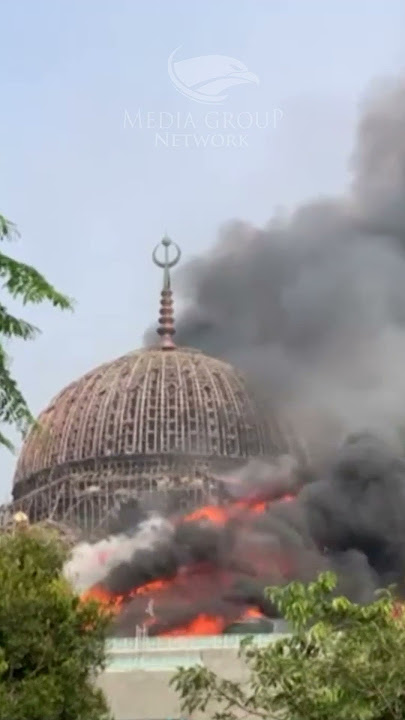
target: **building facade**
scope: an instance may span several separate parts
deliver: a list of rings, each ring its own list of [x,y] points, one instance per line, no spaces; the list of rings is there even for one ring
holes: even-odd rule
[[[236,682],[244,682],[248,677],[247,668],[238,654],[242,636],[232,635],[198,637],[194,636],[171,638],[146,638],[140,641],[135,638],[110,640],[109,648],[109,663],[99,682],[109,701],[115,720],[211,720],[213,708],[207,708],[206,713],[196,713],[188,717],[182,712],[180,700],[170,682],[178,667],[206,666],[220,676]],[[281,620],[273,634],[259,634],[254,636],[254,641],[259,647],[281,638],[286,629]]]

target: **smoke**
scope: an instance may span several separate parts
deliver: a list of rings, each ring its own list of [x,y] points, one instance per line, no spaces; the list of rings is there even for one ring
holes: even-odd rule
[[[295,495],[301,483],[302,473],[297,459],[289,455],[282,455],[273,459],[264,461],[253,457],[243,466],[235,470],[229,475],[216,477],[226,489],[229,497],[234,499],[243,498],[248,498],[252,501],[269,500],[274,500],[289,494]]]
[[[145,550],[153,552],[156,547],[169,541],[173,530],[169,522],[162,518],[153,515],[142,521],[128,533],[119,533],[103,539],[96,543],[82,542],[75,546],[71,557],[65,566],[64,571],[66,577],[80,593],[102,581],[106,575],[112,572],[117,568],[121,568],[138,552]]]
[[[379,588],[394,583],[403,583],[405,566],[405,529],[403,521],[403,514],[405,507],[405,460],[396,456],[394,451],[381,440],[365,433],[349,439],[330,469],[326,482],[318,481],[306,487],[300,497],[306,512],[308,526],[318,547],[324,547],[332,553],[345,553],[353,549],[361,553],[368,561],[378,579]]]
[[[226,521],[216,524],[202,519],[184,518],[172,523],[161,520],[152,539],[147,531],[148,542],[140,542],[138,534],[105,541],[116,552],[105,566],[81,572],[89,584],[98,580],[112,595],[127,595],[128,602],[117,620],[116,632],[130,635],[145,616],[145,596],[133,593],[144,584],[156,580],[168,582],[156,595],[156,616],[150,634],[186,624],[198,614],[214,615],[235,621],[244,607],[253,605],[269,616],[275,612],[263,599],[263,587],[296,579],[308,581],[327,568],[338,573],[339,590],[357,602],[369,602],[376,588],[395,582],[404,595],[405,541],[405,463],[399,452],[399,429],[404,426],[405,400],[405,87],[403,79],[378,90],[364,105],[352,161],[352,182],[342,197],[318,199],[295,210],[288,219],[272,219],[262,230],[241,222],[230,223],[221,233],[217,246],[207,256],[191,261],[178,278],[187,305],[177,324],[178,342],[233,361],[267,402],[269,415],[288,416],[319,462],[313,462],[311,481],[298,490],[296,467],[251,463],[233,478],[222,478],[233,500]],[[94,549],[84,545],[73,563],[77,577]],[[250,503],[262,498],[274,500],[264,512],[256,512]],[[353,433],[335,455],[331,452],[348,433]],[[290,502],[276,498],[299,492]]]
[[[338,590],[358,602],[369,602],[377,588],[396,582],[400,593],[404,593],[405,543],[405,461],[396,455],[393,448],[380,438],[364,433],[348,439],[325,471],[302,488],[295,497],[272,502],[265,512],[255,513],[247,503],[242,507],[229,506],[224,522],[219,524],[200,517],[185,517],[172,524],[168,521],[147,520],[132,538],[112,537],[105,546],[115,551],[109,565],[99,568],[98,581],[111,596],[126,596],[127,601],[115,624],[116,634],[131,635],[145,620],[145,615],[151,596],[155,604],[154,621],[149,630],[151,635],[187,625],[199,614],[224,618],[224,625],[239,618],[247,607],[255,606],[264,614],[274,617],[275,610],[262,595],[267,585],[283,584],[292,580],[311,581],[320,571],[331,570],[338,575]],[[276,487],[274,467],[268,466],[267,491],[263,464],[256,486],[250,468],[248,472],[250,497],[271,497]],[[153,580],[167,586],[146,594],[136,594],[136,590]],[[290,491],[294,484],[293,467],[285,477],[285,490]],[[82,556],[77,550],[72,563],[83,570]],[[93,567],[86,583],[90,584],[96,579]],[[93,559],[103,545],[99,543],[93,546]],[[281,489],[278,475],[277,495]]]
[[[267,398],[269,413],[288,416],[313,453],[336,444],[336,439],[365,426],[391,437],[404,418],[405,376],[402,365],[405,353],[405,135],[405,83],[403,79],[375,91],[364,105],[351,164],[352,182],[342,197],[317,199],[296,209],[287,219],[272,218],[263,230],[236,220],[222,229],[217,245],[211,253],[191,261],[177,276],[187,309],[177,320],[177,340],[179,344],[198,348],[209,354],[225,357],[244,371],[249,382]]]

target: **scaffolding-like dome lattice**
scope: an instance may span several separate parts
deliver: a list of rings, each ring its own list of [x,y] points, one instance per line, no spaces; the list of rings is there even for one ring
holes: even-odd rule
[[[14,483],[14,499],[26,497],[40,488],[75,478],[76,492],[91,494],[93,504],[103,485],[113,482],[118,492],[136,490],[141,494],[164,488],[171,491],[171,477],[175,486],[201,487],[201,482],[193,483],[190,478],[206,474],[208,467],[217,463],[223,467],[231,467],[248,458],[282,451],[283,438],[277,426],[269,433],[266,423],[260,421],[260,414],[243,381],[230,365],[198,352],[182,349],[168,353],[155,349],[135,352],[97,368],[63,390],[39,417],[37,426],[31,430],[24,444],[17,466]],[[63,515],[72,506],[69,498],[60,498],[59,505]]]
[[[16,488],[26,482],[25,492],[39,475],[43,482],[54,467],[74,470],[77,464],[84,465],[89,459],[98,458],[109,463],[114,459],[165,454],[212,456],[242,458],[264,454],[266,450],[266,434],[259,422],[257,410],[246,390],[243,382],[230,365],[197,352],[184,349],[170,353],[157,350],[135,352],[100,367],[65,388],[38,418],[38,427],[29,434],[18,462],[15,478]]]
[[[275,421],[270,428],[238,373],[227,363],[187,348],[177,348],[173,342],[174,324],[169,269],[175,263],[168,260],[168,250],[172,242],[164,238],[165,262],[153,260],[165,270],[158,332],[161,338],[159,347],[134,352],[102,365],[66,387],[41,414],[25,440],[15,473],[13,512],[21,510],[34,522],[51,519],[92,532],[104,527],[124,508],[142,502],[163,503],[165,510],[175,511],[204,502],[221,502],[221,485],[216,478],[217,472],[231,469],[252,457],[282,454],[289,451],[288,442]]]

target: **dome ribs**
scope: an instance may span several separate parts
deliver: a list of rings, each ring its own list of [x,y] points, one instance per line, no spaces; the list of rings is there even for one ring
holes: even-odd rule
[[[189,442],[189,436],[187,424],[189,425],[190,399],[187,394],[187,386],[184,373],[187,369],[188,361],[187,357],[180,358],[179,353],[166,356],[166,363],[170,361],[175,366],[175,371],[177,390],[175,398],[175,404],[170,407],[169,412],[169,447],[170,451],[187,453],[190,451]]]
[[[204,411],[204,402],[196,364],[192,362],[188,362],[188,376],[185,377],[187,398],[189,402],[189,417],[191,422],[192,417],[195,418],[195,433],[190,427],[189,441],[191,445],[191,452],[205,454],[208,452],[207,442],[206,438],[208,432],[207,417]]]
[[[269,433],[266,422],[250,397],[243,380],[228,363],[182,348],[167,352],[154,348],[135,352],[95,369],[61,393],[40,417],[44,419],[45,435],[35,428],[25,441],[15,476],[14,497],[25,513],[24,502],[38,520],[52,512],[54,517],[76,522],[90,532],[106,522],[126,498],[138,498],[148,502],[155,498],[167,508],[193,507],[195,503],[205,501],[214,502],[221,491],[212,468],[219,460],[223,468],[233,469],[248,457],[274,452],[274,443],[286,447],[278,428]]]
[[[236,396],[229,379],[227,375],[216,373],[216,381],[222,390],[223,399],[226,399],[226,405],[223,406],[226,413],[226,425],[227,423],[225,438],[226,446],[224,450],[226,455],[238,455],[241,451],[241,447],[236,420],[239,415],[240,411]],[[233,384],[237,384],[237,377],[232,378]]]
[[[35,426],[25,440],[15,473],[11,513],[21,509],[33,522],[47,519],[72,524],[95,536],[100,528],[109,529],[125,503],[142,501],[148,508],[158,502],[159,510],[173,512],[223,500],[224,489],[217,480],[218,462],[226,472],[238,467],[249,457],[281,453],[294,442],[290,437],[286,438],[274,419],[267,420],[248,391],[242,377],[227,363],[187,348],[177,348],[173,340],[175,326],[170,271],[181,258],[181,249],[166,236],[153,252],[153,260],[163,271],[158,333],[160,346],[134,352],[98,367],[64,389],[40,416],[40,427]],[[0,507],[0,518],[8,516]]]
[[[111,401],[111,382],[114,378],[115,372],[114,363],[103,367],[102,372],[95,372],[93,378],[87,382],[84,394],[85,400],[77,409],[76,419],[77,427],[77,445],[74,460],[85,459],[91,457],[91,452],[100,417],[100,410],[101,406],[108,407]]]

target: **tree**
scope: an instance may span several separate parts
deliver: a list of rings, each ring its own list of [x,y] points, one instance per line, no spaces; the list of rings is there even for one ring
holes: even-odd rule
[[[0,302],[0,422],[15,426],[19,432],[24,433],[29,425],[34,421],[26,402],[16,382],[10,373],[9,364],[9,359],[4,346],[4,340],[12,338],[20,338],[24,340],[33,339],[39,331],[36,327],[25,321],[10,314],[4,305]],[[66,296],[59,293],[35,268],[15,260],[0,251],[0,277],[3,281],[3,287],[12,298],[21,300],[24,305],[29,303],[36,304],[46,301],[61,309],[67,309],[72,307],[72,303]],[[0,241],[12,240],[18,236],[17,227],[0,214]],[[0,444],[12,449],[12,444],[0,431]]]
[[[237,718],[279,718],[289,720],[395,720],[405,719],[405,624],[402,612],[397,605],[391,590],[382,591],[370,605],[360,606],[334,594],[335,577],[327,572],[308,586],[295,582],[285,587],[268,589],[265,594],[276,604],[283,615],[291,624],[292,632],[262,647],[255,646],[252,638],[241,641],[240,654],[248,669],[248,682],[242,684],[219,677],[206,667],[180,669],[171,682],[182,699],[183,710],[192,711],[211,709],[208,717],[224,720],[233,720]]]
[[[38,528],[32,527],[9,534],[2,534],[0,540],[0,720],[105,720],[110,717],[103,694],[95,685],[96,674],[103,669],[105,661],[105,638],[111,618],[93,601],[81,601],[61,574],[66,555],[64,547],[53,535]]]

